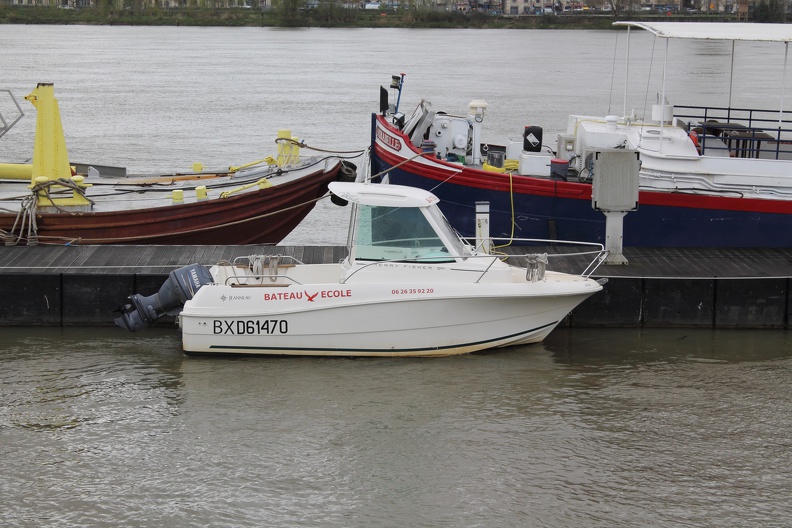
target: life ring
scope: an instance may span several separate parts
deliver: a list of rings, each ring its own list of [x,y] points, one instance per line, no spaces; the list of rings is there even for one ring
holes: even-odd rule
[[[698,135],[698,134],[695,130],[691,130],[693,131],[690,131],[689,136],[698,153],[700,154],[701,153],[699,140]]]

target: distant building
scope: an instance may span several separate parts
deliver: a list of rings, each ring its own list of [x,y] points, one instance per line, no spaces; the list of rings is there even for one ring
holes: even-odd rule
[[[324,1],[333,1],[346,8],[355,9],[378,9],[385,7],[395,9],[400,6],[415,6],[448,12],[454,11],[461,12],[481,11],[495,14],[518,15],[569,14],[591,11],[607,12],[611,11],[610,0],[400,0],[305,0],[312,8]],[[662,3],[643,3],[633,0],[629,8],[633,11],[653,11],[735,13],[738,19],[747,20],[749,9],[759,0],[672,0]],[[272,0],[110,0],[117,9],[127,8],[144,9],[148,6],[169,9],[195,7],[218,8],[272,9]],[[69,9],[92,7],[107,0],[0,0],[0,5],[19,6],[57,6]],[[785,0],[789,5],[792,0]]]
[[[511,15],[535,14],[538,5],[532,0],[504,0],[503,13]]]
[[[271,8],[271,0],[112,0],[116,8],[135,7],[144,8],[148,6],[155,6],[161,8],[181,8],[197,6],[201,7],[224,8],[257,8],[266,9]],[[96,0],[0,0],[0,5],[23,6],[56,6],[68,9],[75,9],[92,7],[96,6]]]

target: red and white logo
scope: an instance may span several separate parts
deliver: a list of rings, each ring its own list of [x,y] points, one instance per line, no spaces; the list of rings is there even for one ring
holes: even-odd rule
[[[393,149],[398,151],[402,149],[402,144],[399,139],[394,137],[387,133],[381,128],[377,128],[376,133],[377,139],[382,142],[389,147]]]
[[[263,297],[265,301],[274,301],[297,300],[305,299],[308,302],[316,302],[317,297],[320,299],[348,298],[352,296],[351,290],[347,289],[333,289],[329,290],[320,290],[314,293],[310,293],[306,290],[293,292],[288,291],[286,292],[264,293]]]

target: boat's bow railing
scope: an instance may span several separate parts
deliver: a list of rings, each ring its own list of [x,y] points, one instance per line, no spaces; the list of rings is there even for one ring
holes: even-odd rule
[[[266,284],[268,280],[270,285],[288,285],[289,283],[300,284],[296,279],[280,271],[282,270],[305,264],[295,257],[288,255],[260,255],[253,255],[236,257],[231,263],[226,262],[218,264],[232,267],[234,269],[239,269],[241,273],[226,274],[223,281],[225,285],[245,285]]]
[[[792,120],[782,118],[785,114],[775,110],[727,107],[711,107],[674,105],[675,122],[689,133],[695,134],[701,153],[725,151],[721,154],[741,158],[755,158],[792,160]]]
[[[497,262],[501,257],[496,255],[472,254],[457,255],[445,252],[441,254],[431,254],[422,256],[410,257],[403,257],[391,259],[377,259],[367,260],[358,258],[354,261],[357,266],[347,276],[342,278],[340,282],[342,284],[347,283],[356,274],[370,267],[385,264],[449,264],[470,259],[485,258],[491,261],[484,269],[478,268],[465,269],[464,267],[454,267],[454,270],[460,272],[467,272],[477,276],[472,282],[479,282],[496,261]]]
[[[589,278],[606,259],[609,253],[602,243],[546,239],[506,238],[489,238],[490,244],[493,248],[493,253],[498,254],[506,258],[525,259],[525,265],[527,272],[527,278],[530,280],[542,273],[544,268],[554,259],[577,260],[579,268],[585,266],[580,275],[585,278]],[[516,250],[525,248],[536,248],[538,251],[520,253]],[[505,248],[509,248],[510,252],[505,252]],[[504,243],[499,246],[495,243]]]
[[[547,264],[554,259],[572,259],[581,262],[580,267],[584,267],[583,271],[575,274],[588,279],[607,258],[608,252],[602,244],[586,242],[550,240],[549,239],[491,238],[490,241],[507,241],[519,244],[527,244],[541,251],[520,253],[507,253],[497,250],[506,246],[495,246],[496,250],[491,253],[477,252],[472,254],[456,255],[449,253],[427,255],[410,258],[355,260],[357,266],[339,282],[346,283],[357,273],[370,267],[388,263],[443,264],[476,259],[488,259],[489,263],[484,267],[472,267],[468,269],[455,266],[454,271],[471,273],[471,282],[478,283],[485,277],[495,263],[501,260],[525,258],[525,266],[527,282],[535,282],[543,280]]]

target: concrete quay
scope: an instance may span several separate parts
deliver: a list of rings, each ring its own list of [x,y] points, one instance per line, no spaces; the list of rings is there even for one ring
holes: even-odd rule
[[[601,266],[591,277],[609,279],[603,291],[591,297],[569,315],[562,324],[572,327],[675,327],[788,329],[791,321],[792,249],[644,248],[626,248],[624,254],[630,264],[621,266]],[[172,270],[191,263],[211,264],[253,254],[290,255],[306,263],[337,262],[344,258],[346,249],[341,246],[64,246],[0,247],[0,326],[92,326],[113,324],[114,311],[132,293],[149,295],[157,291]],[[589,259],[585,257],[551,260],[550,269],[578,273],[584,269]],[[500,248],[503,253],[515,255],[531,252],[555,252],[554,248]],[[519,264],[521,259],[513,256],[514,263]],[[172,318],[162,324],[173,324]]]

